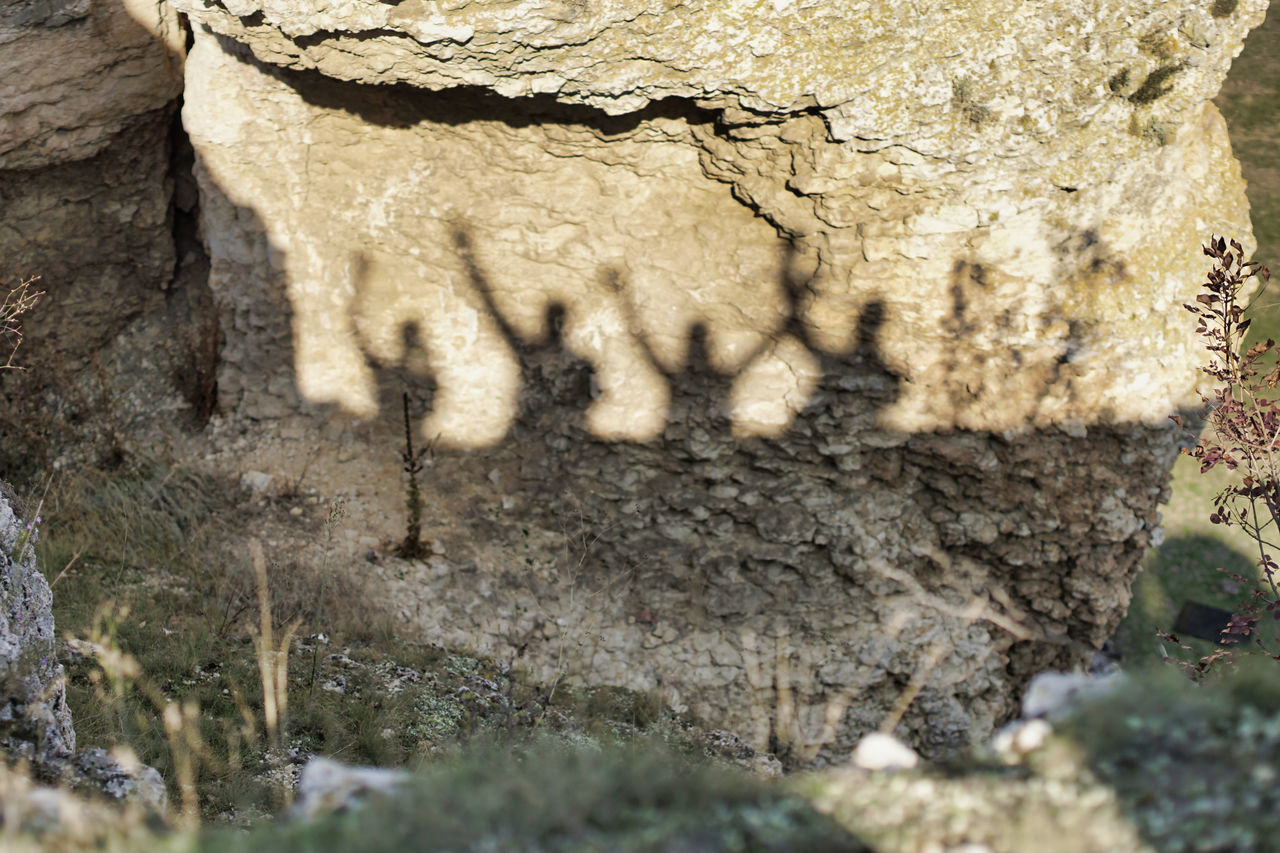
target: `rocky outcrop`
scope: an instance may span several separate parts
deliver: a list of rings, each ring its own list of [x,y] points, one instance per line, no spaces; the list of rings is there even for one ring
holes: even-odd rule
[[[67,100],[63,117],[48,94],[5,112],[3,192],[25,204],[0,251],[85,244],[60,256],[11,255],[44,276],[46,333],[33,328],[28,360],[63,327],[68,362],[109,337],[106,377],[155,376],[163,287],[183,214],[198,216],[219,323],[194,322],[169,382],[133,381],[110,417],[154,420],[176,378],[197,376],[188,409],[220,404],[214,442],[241,466],[351,495],[352,552],[402,538],[398,448],[404,394],[436,456],[424,483],[429,560],[383,567],[374,590],[429,637],[524,661],[533,672],[655,691],[800,762],[844,751],[886,721],[928,755],[957,748],[1013,713],[1017,690],[1037,669],[1085,662],[1123,615],[1138,559],[1153,539],[1178,436],[1164,418],[1194,400],[1196,346],[1182,313],[1205,269],[1198,247],[1214,231],[1250,242],[1246,199],[1221,118],[1210,103],[1246,33],[1263,18],[1264,1],[1099,4],[1066,0],[989,4],[717,4],[315,3],[304,0],[177,0],[193,29],[181,119],[195,149],[199,196],[169,206],[162,124],[179,62],[142,29],[83,49],[111,97]],[[4,25],[55,42],[104,20],[129,28],[117,9],[71,6]],[[90,370],[8,398],[59,413]],[[110,311],[76,295],[92,269]],[[100,121],[80,108],[89,103],[112,104]],[[91,187],[78,207],[61,186]]]
[[[514,420],[520,368],[503,332],[527,343],[542,337],[547,306],[564,308],[566,344],[596,372],[599,396],[586,412],[592,433],[612,439],[649,441],[661,432],[670,406],[665,376],[683,367],[690,329],[703,326],[713,367],[732,378],[731,419],[740,435],[783,432],[806,403],[824,364],[856,347],[856,316],[873,301],[888,314],[877,354],[904,380],[878,420],[901,431],[986,430],[1142,419],[1186,401],[1192,346],[1176,313],[1208,229],[1245,233],[1245,202],[1211,97],[1262,6],[1255,2],[1218,17],[1209,7],[1105,8],[1054,2],[1039,9],[888,10],[874,3],[827,21],[819,8],[635,10],[521,10],[518,24],[487,8],[435,13],[399,4],[329,15],[304,3],[185,3],[182,8],[221,37],[198,36],[185,121],[197,141],[207,190],[260,217],[273,260],[256,268],[285,274],[299,392],[367,416],[377,408],[365,355],[388,362],[402,357],[397,327],[416,324],[439,387],[427,432],[464,447],[498,442]],[[495,270],[490,311],[450,236],[459,227],[474,231],[474,254]],[[224,263],[253,266],[249,240],[219,251]],[[1009,22],[1003,38],[988,37],[988,15]],[[1142,334],[1131,329],[1138,305],[1147,306]],[[615,272],[625,289],[616,295],[602,281]],[[1137,223],[1160,218],[1158,236]],[[783,248],[795,254],[782,280]]]
[[[227,305],[221,388],[228,410],[252,421],[313,413],[348,465],[332,483],[362,483],[371,520],[395,511],[394,469],[349,464],[394,441],[401,390],[425,413],[420,437],[439,442],[426,504],[441,543],[429,563],[387,572],[388,598],[430,636],[524,656],[535,670],[651,689],[801,759],[848,747],[887,717],[928,754],[953,749],[1012,713],[1017,688],[1039,668],[1085,662],[1119,622],[1142,551],[1152,542],[1177,438],[1164,417],[1192,401],[1197,347],[1181,311],[1204,271],[1198,248],[1212,231],[1248,236],[1247,201],[1213,95],[1265,3],[1023,4],[935,7],[863,2],[835,13],[821,4],[433,5],[181,0],[196,29],[183,118],[196,150],[212,288]]]
[[[35,276],[45,294],[40,310],[25,317],[24,372],[7,372],[0,380],[0,430],[9,439],[0,455],[0,471],[10,475],[34,458],[47,468],[69,444],[92,440],[106,432],[127,430],[125,388],[154,388],[169,370],[161,348],[181,341],[189,323],[171,317],[162,331],[140,341],[135,327],[139,318],[163,316],[168,304],[185,298],[175,276],[182,255],[175,255],[175,226],[183,212],[174,206],[174,181],[170,169],[173,126],[182,86],[183,34],[176,14],[165,3],[57,0],[8,5],[0,18],[0,291]]]
[[[39,276],[47,295],[42,316],[30,317],[28,347],[65,352],[71,357],[86,357],[120,331],[123,320],[140,311],[150,291],[158,291],[172,279],[174,260],[169,222],[171,182],[167,169],[170,116],[181,89],[182,39],[175,14],[152,2],[92,3],[85,0],[13,5],[0,15],[0,169],[0,251],[7,276]]]
[[[51,588],[37,565],[35,548],[39,534],[38,519],[23,518],[7,485],[0,481],[0,691],[0,758],[11,764],[22,763],[35,779],[96,792],[163,810],[168,796],[159,772],[130,756],[113,754],[99,748],[78,751],[66,691],[66,672],[58,661]],[[27,787],[6,771],[0,771],[0,788],[26,796]]]
[[[66,699],[65,671],[57,661],[51,590],[36,565],[35,546],[39,532],[34,521],[26,521],[15,513],[12,498],[0,483],[0,603],[0,721],[0,750],[8,759],[28,762],[39,772],[46,772],[69,759],[75,751],[75,736]]]

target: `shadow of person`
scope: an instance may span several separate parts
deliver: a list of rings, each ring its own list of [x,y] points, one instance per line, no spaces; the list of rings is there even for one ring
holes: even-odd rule
[[[351,261],[352,276],[351,307],[346,313],[349,325],[348,330],[373,378],[376,389],[378,412],[391,423],[397,423],[402,411],[404,394],[409,394],[410,408],[416,413],[425,414],[433,408],[437,382],[429,361],[429,352],[421,324],[412,319],[401,322],[396,331],[400,343],[392,349],[396,357],[379,356],[360,320],[363,308],[367,307],[373,295],[370,281],[372,264],[366,255],[359,253]]]
[[[881,337],[890,314],[886,302],[876,294],[869,297],[856,312],[856,320],[849,319],[855,327],[846,350],[835,350],[821,342],[809,317],[811,301],[814,297],[813,278],[794,274],[797,249],[793,240],[784,240],[781,247],[780,288],[784,302],[783,321],[772,341],[780,341],[788,336],[798,341],[818,360],[819,378],[808,400],[797,415],[793,431],[808,421],[814,431],[824,431],[833,435],[850,435],[876,419],[876,413],[897,401],[904,376],[889,365],[882,355]]]
[[[550,300],[545,308],[539,330],[533,334],[524,334],[512,324],[497,302],[489,279],[476,258],[469,230],[457,225],[452,232],[453,243],[465,268],[469,283],[515,357],[519,366],[519,398],[516,408],[515,427],[580,435],[586,433],[585,412],[593,397],[594,369],[591,362],[574,354],[566,341],[566,330],[571,320],[567,306],[560,300]]]
[[[856,365],[859,372],[868,377],[869,381],[862,386],[863,398],[874,401],[882,408],[895,403],[900,394],[900,385],[904,380],[903,375],[888,364],[882,356],[880,342],[882,331],[888,316],[888,310],[884,301],[877,297],[865,303],[859,315],[855,337],[855,347],[850,357],[833,359],[833,363],[843,363]]]
[[[738,442],[733,433],[732,387],[741,374],[790,337],[818,358],[820,375],[814,391],[796,415],[797,420],[807,417],[860,414],[873,421],[875,411],[893,404],[899,396],[902,376],[883,359],[879,342],[889,313],[885,301],[875,296],[860,308],[849,350],[836,353],[819,343],[807,317],[812,279],[793,275],[796,247],[790,239],[782,241],[779,280],[783,306],[781,323],[743,358],[738,369],[719,368],[712,357],[710,327],[700,320],[689,327],[684,364],[673,368],[656,351],[651,335],[640,325],[635,294],[616,270],[605,270],[606,285],[619,296],[627,318],[629,332],[652,367],[665,378],[671,387],[672,406],[664,438],[673,439],[696,433],[699,438]],[[848,399],[850,390],[857,399]]]
[[[670,390],[670,406],[663,438],[667,440],[695,439],[704,444],[709,440],[732,441],[731,400],[732,385],[739,371],[717,368],[711,352],[710,329],[706,322],[699,320],[689,325],[683,364],[674,367],[657,352],[651,335],[644,330],[638,315],[636,296],[617,270],[607,268],[603,277],[609,290],[617,294],[626,318],[628,333],[638,346],[648,364],[666,380]],[[747,361],[755,357],[758,351],[752,352]]]

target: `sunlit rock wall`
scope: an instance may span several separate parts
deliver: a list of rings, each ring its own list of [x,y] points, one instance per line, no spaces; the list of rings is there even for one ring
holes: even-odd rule
[[[180,0],[196,28],[182,118],[197,152],[203,230],[226,333],[219,392],[226,412],[247,421],[309,421],[320,434],[394,436],[403,392],[411,396],[419,441],[435,440],[438,456],[426,479],[429,525],[447,545],[391,582],[399,607],[428,636],[521,657],[533,670],[652,690],[800,759],[834,754],[886,719],[930,752],[982,735],[1012,709],[1018,687],[1039,667],[1079,663],[1115,629],[1142,552],[1151,542],[1177,439],[1165,416],[1192,401],[1197,351],[1183,310],[1205,270],[1200,244],[1215,232],[1250,240],[1245,189],[1212,97],[1265,3],[831,4],[640,4],[210,3]],[[400,485],[390,469],[381,506],[395,508]]]

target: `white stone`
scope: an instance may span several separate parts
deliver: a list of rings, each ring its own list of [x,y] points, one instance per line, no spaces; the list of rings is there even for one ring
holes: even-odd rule
[[[876,732],[864,736],[858,743],[851,756],[852,764],[866,770],[898,770],[915,768],[919,762],[919,756],[915,751],[892,735]]]
[[[372,793],[389,794],[409,779],[409,773],[382,768],[350,766],[326,757],[317,756],[310,759],[302,769],[297,788],[297,797],[291,810],[294,817],[309,818],[324,813],[348,809],[358,801],[360,797]]]
[[[1042,747],[1053,730],[1052,725],[1041,717],[1035,719],[1014,721],[1003,727],[991,740],[991,749],[1007,764],[1017,764],[1028,754]]]
[[[1125,677],[1120,670],[1104,675],[1098,676],[1081,673],[1043,672],[1036,675],[1027,686],[1022,703],[1022,714],[1024,718],[1047,717],[1052,720],[1068,712],[1082,699],[1103,695],[1120,684]]]
[[[255,470],[250,470],[241,475],[240,482],[240,486],[243,490],[251,492],[258,495],[263,494],[269,487],[274,477],[270,474]]]

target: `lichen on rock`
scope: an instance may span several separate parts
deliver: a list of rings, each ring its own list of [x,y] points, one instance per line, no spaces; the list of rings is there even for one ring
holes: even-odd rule
[[[75,752],[75,736],[66,699],[65,672],[57,660],[51,593],[43,574],[37,569],[35,551],[38,529],[34,520],[24,520],[15,511],[11,492],[0,484],[0,689],[0,750],[11,760],[23,760],[46,773]]]

